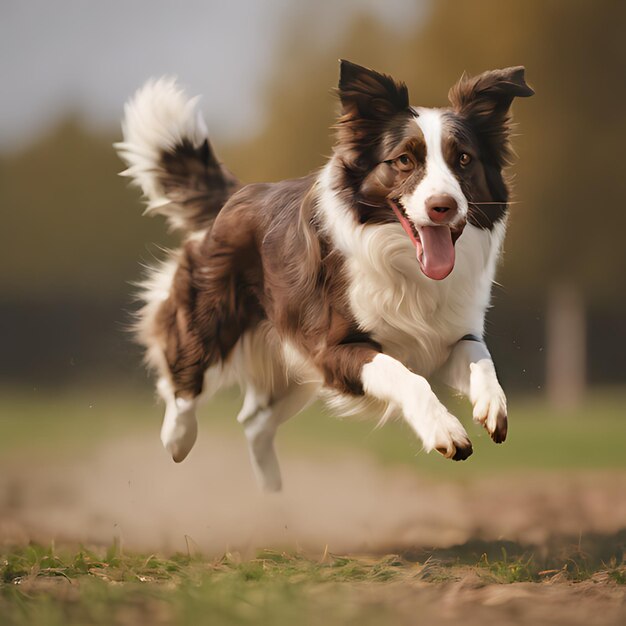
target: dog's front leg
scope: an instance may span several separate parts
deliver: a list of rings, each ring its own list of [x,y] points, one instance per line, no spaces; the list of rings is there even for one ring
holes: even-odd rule
[[[372,348],[347,344],[335,347],[325,353],[320,364],[325,376],[326,384],[344,392],[365,394],[398,407],[406,420],[423,442],[425,451],[436,450],[448,458],[456,460],[464,460],[472,454],[472,445],[465,430],[457,418],[450,414],[437,398],[426,379],[411,372],[399,361]]]
[[[506,439],[508,423],[507,418],[507,404],[506,397],[498,380],[493,362],[489,352],[484,342],[473,337],[469,340],[462,339],[454,347],[448,360],[442,369],[441,374],[444,382],[469,398],[473,405],[473,420],[486,428],[494,442],[501,443]]]

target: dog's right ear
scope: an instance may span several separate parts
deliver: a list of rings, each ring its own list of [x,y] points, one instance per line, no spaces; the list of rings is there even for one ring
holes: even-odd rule
[[[404,83],[397,82],[391,77],[350,62],[346,60],[340,60],[340,76],[338,91],[342,106],[342,122],[349,122],[360,118],[374,121],[383,120],[409,108],[408,89]]]
[[[357,178],[380,160],[378,149],[386,122],[401,112],[409,112],[408,90],[405,84],[396,82],[393,78],[345,60],[340,60],[340,77],[338,89],[342,110],[335,127],[337,132],[338,146],[345,166]]]

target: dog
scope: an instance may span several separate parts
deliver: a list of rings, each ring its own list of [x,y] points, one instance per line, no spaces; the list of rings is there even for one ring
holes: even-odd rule
[[[510,189],[503,173],[511,158],[511,105],[514,98],[532,96],[521,66],[489,71],[474,77],[464,76],[449,91],[450,108],[411,107],[405,83],[342,59],[338,93],[341,108],[332,156],[320,170],[297,180],[244,185],[216,158],[195,99],[189,99],[171,78],[150,81],[126,104],[122,141],[115,146],[128,167],[123,173],[141,188],[148,202],[146,213],[165,215],[171,227],[184,233],[183,245],[150,272],[142,288],[143,303],[135,328],[150,367],[158,372],[157,390],[167,404],[160,438],[176,463],[185,459],[197,439],[197,399],[236,382],[246,391],[238,418],[247,438],[253,469],[263,489],[280,491],[281,476],[273,442],[279,426],[321,395],[341,414],[375,411],[383,420],[401,414],[421,440],[424,449],[458,461],[472,455],[472,445],[464,427],[437,398],[427,380],[436,377],[471,400],[475,422],[484,426],[495,443],[504,442],[507,432],[507,403],[483,336],[485,315],[506,225]]]

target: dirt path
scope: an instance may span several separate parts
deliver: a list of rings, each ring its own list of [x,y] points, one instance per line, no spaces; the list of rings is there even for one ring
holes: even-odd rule
[[[155,440],[130,439],[109,443],[88,456],[53,465],[30,460],[22,466],[0,464],[0,542],[50,540],[104,544],[119,536],[125,548],[146,551],[186,551],[188,545],[209,555],[236,550],[249,555],[259,547],[302,548],[311,551],[353,552],[410,551],[420,547],[439,547],[505,539],[522,544],[542,545],[552,536],[583,537],[593,533],[610,537],[626,527],[626,473],[517,475],[469,480],[465,483],[428,481],[408,469],[387,469],[354,454],[323,459],[282,456],[285,490],[282,495],[261,495],[253,480],[242,439],[203,439],[186,462],[175,466]]]

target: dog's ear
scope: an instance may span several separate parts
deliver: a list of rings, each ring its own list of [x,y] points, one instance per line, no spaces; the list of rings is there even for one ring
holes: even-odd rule
[[[347,170],[357,179],[373,165],[379,162],[378,148],[387,122],[395,116],[403,112],[410,114],[407,86],[403,83],[398,83],[391,77],[341,59],[340,64],[340,77],[338,90],[342,109],[341,114],[335,126],[337,133],[338,147]]]
[[[404,83],[397,82],[391,77],[358,65],[345,60],[340,60],[340,76],[338,91],[342,106],[343,122],[360,118],[370,120],[383,120],[409,108],[408,89]]]
[[[467,121],[492,151],[492,157],[502,165],[509,155],[509,146],[508,142],[511,128],[509,110],[514,97],[529,97],[535,93],[526,83],[524,76],[525,70],[524,66],[518,66],[484,72],[476,77],[463,76],[450,90],[448,96],[454,111]]]

